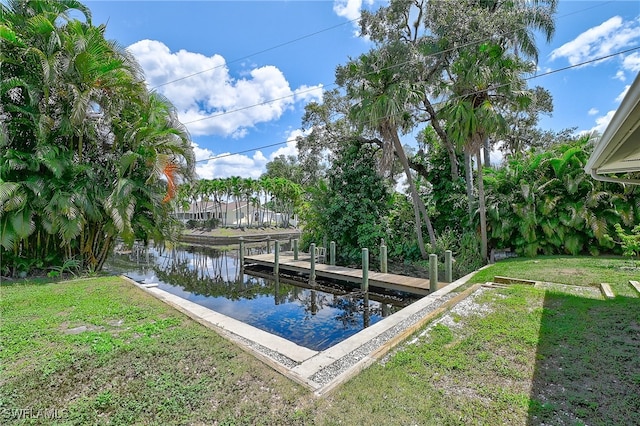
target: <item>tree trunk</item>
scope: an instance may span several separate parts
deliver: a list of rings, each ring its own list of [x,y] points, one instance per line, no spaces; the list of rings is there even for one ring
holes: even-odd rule
[[[470,153],[465,150],[464,156],[465,166],[465,174],[466,188],[468,200],[469,225],[473,224],[474,208],[473,183],[473,179],[472,158]]]
[[[406,155],[398,137],[395,135],[392,139],[398,156],[405,172],[414,203],[414,209],[419,209],[422,213],[429,235],[431,247],[435,249],[436,241],[435,233],[431,223],[430,218],[414,184]],[[429,258],[423,246],[421,247],[421,253],[424,259]],[[416,229],[418,231],[419,243],[421,236],[421,227],[417,224]],[[419,213],[416,219],[419,222]]]
[[[425,97],[423,102],[430,117],[431,124],[435,131],[439,136],[446,149],[449,156],[451,177],[452,181],[457,181],[459,177],[458,159],[455,150],[454,146],[449,139],[449,138],[437,119],[435,110],[429,100]]]
[[[488,244],[487,227],[486,215],[485,194],[483,180],[483,168],[481,160],[481,153],[479,149],[477,152],[477,166],[478,196],[480,219],[481,243],[481,255],[483,262],[487,261]]]
[[[380,162],[379,171],[380,176],[384,177],[391,174],[390,173],[393,164],[394,144],[392,143],[387,143],[383,142],[382,147],[382,157]],[[390,135],[396,131],[394,129],[386,119],[381,125],[381,132],[384,136],[384,134]]]
[[[483,144],[484,162],[485,166],[490,168],[491,166],[490,154],[491,152],[490,142],[488,137],[486,137]]]

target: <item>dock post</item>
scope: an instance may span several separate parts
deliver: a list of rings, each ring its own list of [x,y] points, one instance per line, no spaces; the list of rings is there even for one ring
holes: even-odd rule
[[[294,260],[298,260],[299,255],[298,250],[298,239],[294,239],[293,242],[293,252]]]
[[[384,238],[381,240],[380,251],[380,270],[383,274],[388,272],[387,265],[387,249]]]
[[[316,256],[316,247],[315,243],[311,243],[310,245],[310,249],[309,249],[311,257],[310,258],[310,281],[315,281],[315,270],[316,264],[315,260]]]
[[[330,243],[329,264],[335,266],[336,258],[336,245],[335,241],[331,241]]]
[[[267,237],[266,244],[266,252],[267,254],[271,253],[271,242],[270,237]]]
[[[239,254],[240,266],[243,267],[244,265],[244,260],[245,248],[244,244],[243,237],[240,237],[239,240]]]
[[[452,251],[450,250],[446,250],[445,253],[445,282],[450,283],[453,281],[452,266]]]
[[[278,276],[279,272],[279,257],[280,245],[278,240],[276,240],[274,244],[274,275]]]
[[[365,292],[368,292],[368,283],[369,255],[368,248],[363,248],[362,251],[362,279],[361,290]]]
[[[437,267],[438,259],[437,254],[429,254],[429,274],[430,286],[429,291],[432,292],[436,291],[438,286],[438,276]]]

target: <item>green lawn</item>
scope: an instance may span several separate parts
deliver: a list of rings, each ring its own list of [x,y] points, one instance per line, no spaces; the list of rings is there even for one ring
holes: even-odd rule
[[[452,424],[640,424],[640,299],[632,295],[625,283],[640,276],[635,263],[622,259],[576,258],[541,258],[533,260],[519,259],[501,262],[481,272],[473,281],[484,282],[497,275],[591,286],[603,281],[610,282],[621,296],[609,301],[523,286],[483,290],[474,300],[479,308],[473,314],[450,314],[412,344],[403,346],[382,362],[375,364],[328,396],[320,400],[206,328],[118,278],[98,278],[49,284],[17,284],[1,286],[0,424],[248,424],[443,425]],[[575,280],[570,269],[583,276]]]

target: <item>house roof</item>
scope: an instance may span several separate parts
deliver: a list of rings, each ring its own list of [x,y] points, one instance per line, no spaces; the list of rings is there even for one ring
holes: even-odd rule
[[[640,180],[632,179],[623,179],[607,176],[607,174],[623,173],[640,171],[640,72],[627,92],[611,121],[598,141],[590,158],[585,167],[585,171],[592,175],[595,179],[625,183],[640,184]]]

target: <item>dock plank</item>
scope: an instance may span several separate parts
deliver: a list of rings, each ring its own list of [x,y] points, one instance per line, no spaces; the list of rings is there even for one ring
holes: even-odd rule
[[[429,294],[430,286],[430,281],[426,279],[393,274],[371,271],[369,273],[369,285],[382,288],[408,292],[421,295]],[[315,272],[317,277],[321,277],[345,281],[358,284],[362,283],[362,270],[327,264],[317,263]],[[280,270],[286,270],[296,272],[310,274],[310,260],[303,260],[302,254],[298,260],[294,260],[293,255],[285,254],[280,254],[279,259],[279,266]],[[244,257],[245,264],[256,264],[273,268],[274,266],[274,254],[263,254],[259,255],[249,255]],[[438,283],[437,289],[445,286],[445,283]]]

